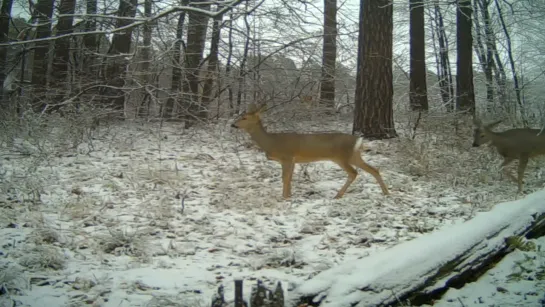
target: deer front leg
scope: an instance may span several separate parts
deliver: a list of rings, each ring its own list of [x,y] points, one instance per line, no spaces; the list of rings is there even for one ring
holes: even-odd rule
[[[519,159],[518,170],[518,176],[517,180],[518,188],[518,193],[521,193],[523,188],[523,180],[525,169],[527,165],[528,161],[528,155],[521,155]]]
[[[517,182],[517,180],[513,175],[512,173],[508,171],[506,167],[515,160],[513,159],[515,158],[508,157],[504,157],[504,161],[501,165],[502,174],[503,173],[510,179],[514,182]]]
[[[291,197],[291,184],[294,168],[294,163],[292,159],[288,160],[281,160],[282,170],[283,192],[283,196],[286,200],[287,199]]]

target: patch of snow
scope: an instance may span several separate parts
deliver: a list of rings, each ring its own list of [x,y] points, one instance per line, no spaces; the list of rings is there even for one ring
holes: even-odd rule
[[[445,293],[441,299],[434,302],[434,306],[443,307],[458,307],[462,305],[471,306],[482,304],[488,306],[516,306],[541,307],[545,305],[545,236],[538,239],[528,241],[533,243],[539,248],[534,251],[523,251],[517,250],[509,254],[493,268],[487,272],[475,282],[470,283],[459,289],[450,289]]]

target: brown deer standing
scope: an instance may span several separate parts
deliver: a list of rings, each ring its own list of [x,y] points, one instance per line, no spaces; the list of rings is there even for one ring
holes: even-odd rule
[[[258,146],[265,152],[268,159],[277,161],[282,165],[283,198],[291,198],[291,183],[295,163],[306,163],[318,161],[330,161],[337,164],[348,173],[348,177],[344,185],[334,198],[341,198],[357,176],[357,170],[353,167],[359,167],[373,176],[380,186],[384,195],[388,196],[389,192],[378,170],[364,162],[359,154],[363,148],[363,142],[362,138],[347,134],[337,133],[304,134],[294,133],[268,133],[262,124],[260,114],[267,105],[263,105],[258,108],[254,104],[250,104],[247,112],[231,125],[235,128],[240,128],[247,132]]]
[[[508,177],[518,183],[518,193],[522,192],[523,186],[523,177],[529,158],[545,154],[545,132],[538,129],[520,128],[507,130],[502,132],[495,132],[490,130],[502,121],[501,120],[485,125],[478,119],[474,119],[475,128],[474,130],[473,147],[477,147],[483,144],[490,142],[496,149],[498,153],[502,156],[504,160],[501,166]],[[518,177],[516,178],[504,168],[515,160],[518,160]]]

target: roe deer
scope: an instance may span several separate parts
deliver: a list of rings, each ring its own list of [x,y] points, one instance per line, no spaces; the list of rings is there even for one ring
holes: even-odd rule
[[[473,147],[477,147],[483,144],[490,142],[496,149],[498,153],[502,156],[504,160],[501,166],[508,177],[518,183],[518,193],[522,193],[523,183],[523,177],[529,158],[541,155],[545,155],[545,132],[538,129],[520,128],[507,130],[502,132],[495,132],[490,130],[495,126],[501,122],[501,120],[496,121],[487,125],[483,125],[480,120],[474,119],[475,128],[474,132]],[[514,160],[518,160],[518,177],[516,178],[504,168]]]
[[[250,104],[247,112],[231,125],[235,128],[240,128],[249,133],[254,142],[266,153],[267,159],[277,161],[282,165],[283,198],[291,198],[291,182],[295,164],[319,161],[330,161],[337,164],[348,173],[348,177],[344,185],[334,198],[341,198],[357,176],[357,171],[354,167],[359,167],[373,176],[380,186],[384,195],[388,196],[389,192],[378,170],[364,162],[359,154],[363,147],[363,142],[362,138],[347,134],[337,133],[304,134],[294,133],[268,133],[262,124],[260,114],[266,105],[261,105],[258,109],[254,104]]]

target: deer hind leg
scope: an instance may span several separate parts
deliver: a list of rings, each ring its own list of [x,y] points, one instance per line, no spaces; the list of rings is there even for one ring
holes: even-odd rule
[[[348,177],[345,183],[334,198],[337,199],[342,198],[348,188],[353,182],[356,179],[357,175],[357,170],[350,165],[351,164],[346,161],[333,161],[337,164],[348,174]]]
[[[518,176],[517,180],[518,188],[518,193],[521,193],[523,188],[523,180],[524,174],[528,161],[528,156],[526,155],[524,155],[519,158],[518,171]]]
[[[389,191],[380,174],[379,170],[364,162],[359,153],[354,153],[351,158],[351,159],[350,163],[360,168],[374,177],[380,186],[382,191],[384,195],[389,195]]]
[[[506,167],[514,161],[514,158],[508,157],[504,157],[504,160],[501,165],[502,173],[503,173],[510,179],[515,182],[518,182],[517,178],[514,177],[512,173],[508,171]]]
[[[286,200],[287,199],[291,197],[291,184],[294,168],[294,163],[291,159],[290,161],[281,161],[282,169],[283,192],[283,196]]]

